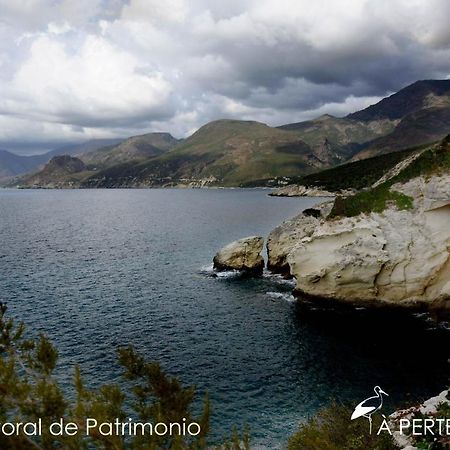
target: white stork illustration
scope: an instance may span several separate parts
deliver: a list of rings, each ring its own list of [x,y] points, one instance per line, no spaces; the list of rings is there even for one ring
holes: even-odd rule
[[[383,405],[383,399],[382,394],[388,396],[388,394],[382,390],[379,386],[375,386],[374,391],[377,395],[368,398],[363,401],[357,405],[351,417],[351,420],[361,417],[365,417],[369,420],[370,428],[370,435],[372,432],[372,420],[371,416],[377,411],[381,409]]]

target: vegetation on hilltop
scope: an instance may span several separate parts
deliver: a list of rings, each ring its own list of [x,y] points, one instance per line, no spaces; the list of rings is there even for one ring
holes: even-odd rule
[[[90,167],[103,168],[135,160],[143,160],[152,158],[163,154],[177,145],[180,141],[176,139],[168,133],[149,133],[147,134],[131,137],[116,145],[104,147],[90,152],[85,153],[80,156],[84,163]]]
[[[351,217],[356,216],[362,213],[368,213],[373,212],[380,213],[386,209],[388,202],[393,202],[399,210],[413,209],[413,199],[405,194],[390,190],[390,183],[385,183],[377,187],[369,190],[362,191],[354,195],[347,197],[338,196],[335,200],[333,208],[328,217],[330,218],[337,217]]]
[[[311,161],[312,149],[302,141],[297,133],[273,128],[261,123],[231,120],[218,120],[202,127],[190,137],[165,154],[147,161],[125,166],[115,167],[100,172],[86,181],[86,186],[97,186],[108,187],[120,185],[160,185],[172,182],[176,184],[198,180],[210,179],[209,183],[224,186],[237,186],[246,181],[285,175],[292,175],[313,171],[316,166],[322,164],[317,160]]]
[[[418,157],[396,175],[385,182],[374,188],[362,191],[354,195],[347,197],[338,196],[335,200],[334,206],[328,217],[350,217],[355,216],[361,213],[382,212],[386,207],[389,202],[394,202],[398,209],[411,209],[413,206],[413,199],[401,193],[390,189],[394,184],[399,182],[403,183],[419,176],[428,176],[446,173],[450,170],[450,134],[439,143],[422,152]]]
[[[300,177],[294,177],[289,179],[289,184],[300,184],[309,187],[319,187],[334,192],[351,189],[359,190],[370,186],[382,177],[387,171],[391,169],[402,160],[420,150],[424,147],[419,147],[377,156],[364,160],[348,163],[332,168]]]
[[[404,182],[421,175],[428,177],[432,175],[439,175],[446,173],[450,170],[450,135],[449,135],[439,143],[430,147],[430,149],[424,152],[416,159],[399,173],[396,177],[392,178],[393,182]]]

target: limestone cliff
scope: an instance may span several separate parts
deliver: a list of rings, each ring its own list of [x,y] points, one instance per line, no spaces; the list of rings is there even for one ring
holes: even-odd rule
[[[368,305],[387,305],[425,307],[431,309],[450,310],[450,167],[450,146],[449,139],[412,160],[410,166],[405,167],[376,191],[363,194],[359,200],[370,199],[378,209],[381,200],[371,198],[377,195],[395,194],[411,200],[411,204],[401,208],[387,196],[385,207],[379,212],[374,206],[374,211],[354,214],[350,217],[338,217],[325,214],[318,218],[301,215],[277,227],[268,237],[268,268],[283,273],[289,272],[296,280],[296,292],[324,299]],[[357,199],[351,206],[368,207],[359,205]]]

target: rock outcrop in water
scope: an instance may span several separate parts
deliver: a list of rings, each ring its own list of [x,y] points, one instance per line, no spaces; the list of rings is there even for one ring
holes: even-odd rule
[[[239,270],[254,274],[258,274],[262,273],[264,266],[264,260],[261,254],[264,242],[264,237],[253,236],[240,239],[229,244],[221,249],[214,257],[213,261],[215,269],[219,271],[230,270]]]

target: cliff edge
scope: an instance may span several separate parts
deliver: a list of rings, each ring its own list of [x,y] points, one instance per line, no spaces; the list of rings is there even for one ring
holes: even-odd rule
[[[268,266],[272,271],[292,275],[296,281],[295,292],[310,297],[370,306],[390,305],[450,311],[450,136],[438,144],[431,146],[398,171],[393,171],[393,176],[371,188],[349,197],[337,197],[332,206],[321,205],[319,217],[302,214],[284,223],[272,231],[267,242]]]

